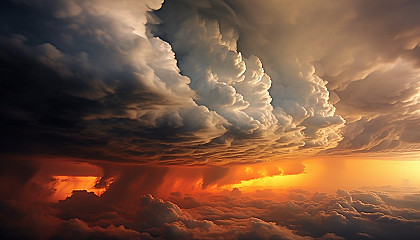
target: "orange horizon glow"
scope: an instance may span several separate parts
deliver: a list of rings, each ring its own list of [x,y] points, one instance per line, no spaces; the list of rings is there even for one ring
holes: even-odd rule
[[[231,190],[236,188],[245,193],[249,193],[267,189],[275,191],[297,188],[325,192],[335,192],[338,188],[351,189],[373,186],[390,186],[416,187],[420,186],[420,176],[418,172],[420,168],[420,161],[399,161],[391,160],[353,159],[311,159],[298,164],[275,162],[225,167],[226,175],[218,176],[205,186],[206,176],[212,167],[171,167],[154,193],[158,196],[166,196],[173,192],[179,192],[191,194],[198,193],[214,193]],[[53,197],[55,201],[71,196],[73,190],[86,190],[101,196],[107,188],[98,189],[94,187],[101,176],[54,176],[55,180],[54,187],[56,191]]]
[[[304,188],[318,191],[335,192],[338,188],[353,189],[372,186],[391,186],[416,187],[420,186],[420,175],[417,173],[420,169],[420,161],[406,161],[361,159],[357,160],[343,159],[324,159],[322,160],[312,160],[304,161],[305,169],[304,173],[293,175],[282,175],[266,176],[259,178],[248,180],[244,180],[239,183],[223,186],[227,189],[237,188],[243,191],[253,191],[263,188],[275,189],[294,188]]]

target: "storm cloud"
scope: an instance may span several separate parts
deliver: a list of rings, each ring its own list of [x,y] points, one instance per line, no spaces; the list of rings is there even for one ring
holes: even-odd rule
[[[379,184],[390,181],[416,184],[415,163],[387,162],[386,167],[351,157],[368,157],[377,152],[402,161],[410,153],[416,161],[420,147],[420,2],[416,0],[344,0],[264,0],[56,0],[3,0],[0,5],[0,237],[6,239],[355,239],[414,239],[420,232],[420,211],[418,189],[384,187],[367,190],[355,188],[362,184]],[[300,186],[295,188],[288,184],[306,184],[315,188],[337,188],[340,183],[350,187],[332,194]]]
[[[418,37],[418,17],[413,11],[419,4],[408,1],[399,4],[388,2],[377,10],[373,1],[365,6],[359,2],[308,2],[269,1],[262,3],[251,1],[166,1],[129,1],[119,4],[108,1],[71,1],[47,2],[5,1],[2,5],[1,55],[2,77],[1,85],[2,141],[2,152],[9,154],[44,154],[89,159],[131,162],[202,164],[221,164],[233,161],[259,161],[288,155],[297,151],[303,154],[339,147],[339,153],[347,149],[361,151],[418,148],[418,137],[406,128],[418,129],[418,73],[415,55]],[[365,136],[369,132],[380,133],[368,127],[370,122],[389,128],[383,141],[374,136]],[[389,12],[395,8],[391,16],[399,20],[397,13],[410,19],[391,24],[374,11]],[[387,118],[391,111],[399,114],[398,120]]]
[[[194,81],[194,74],[188,75],[189,64],[182,64],[195,56],[187,53],[187,47],[178,47],[179,43],[185,43],[182,27],[178,25],[194,14],[199,15],[203,22],[217,21],[222,34],[225,30],[229,36],[233,30],[238,40],[235,48],[245,58],[255,56],[259,58],[266,74],[270,77],[271,85],[269,91],[272,105],[280,126],[284,127],[291,123],[302,128],[304,146],[326,146],[331,149],[338,140],[344,139],[339,146],[339,152],[348,151],[402,151],[419,148],[414,136],[406,136],[407,132],[402,128],[409,125],[414,131],[418,129],[419,88],[418,83],[418,60],[415,56],[418,51],[419,27],[420,20],[417,13],[420,5],[415,1],[372,1],[368,3],[361,1],[267,1],[263,2],[251,1],[166,1],[157,14],[163,19],[161,25],[162,36],[172,44],[180,62],[181,69]],[[378,141],[376,136],[355,138],[354,128],[363,131],[372,120],[378,129],[388,128],[392,135],[384,141]],[[342,128],[340,117],[345,119],[347,124]],[[380,135],[379,131],[366,129],[365,131]],[[180,29],[177,34],[167,34],[175,29]],[[390,113],[398,116],[398,121],[394,121]],[[288,124],[282,120],[286,115],[289,120]],[[341,127],[343,136],[336,135]],[[295,134],[294,139],[300,139]]]
[[[56,203],[47,203],[34,200],[29,201],[1,200],[1,208],[9,210],[1,212],[0,219],[2,226],[1,236],[5,239],[25,239],[30,238],[53,239],[232,239],[396,239],[416,239],[419,230],[420,210],[418,193],[406,193],[404,189],[388,187],[381,189],[347,191],[340,189],[334,194],[319,192],[313,192],[303,189],[290,189],[281,194],[288,194],[288,198],[284,200],[259,192],[243,194],[238,188],[228,192],[209,195],[174,193],[169,196],[170,202],[150,195],[132,191],[135,195],[130,203],[112,201],[104,195],[98,196],[91,192],[77,190],[69,197]],[[26,189],[28,193],[34,189]],[[120,185],[113,187],[124,188]]]

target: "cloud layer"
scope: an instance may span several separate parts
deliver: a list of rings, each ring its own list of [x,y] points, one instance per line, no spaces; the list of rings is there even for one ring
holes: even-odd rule
[[[413,134],[406,136],[407,132],[403,129],[405,125],[413,129],[418,130],[419,88],[419,79],[417,55],[418,49],[420,20],[416,11],[419,7],[417,1],[385,2],[373,1],[367,4],[361,1],[267,1],[263,3],[256,1],[186,1],[166,1],[158,14],[162,19],[162,35],[172,44],[176,53],[180,52],[180,68],[184,71],[182,63],[185,55],[184,50],[178,49],[176,44],[182,41],[183,34],[166,34],[174,29],[183,27],[175,24],[192,15],[197,14],[205,21],[217,21],[221,29],[227,31],[233,28],[239,40],[236,49],[242,53],[245,59],[249,56],[255,55],[260,59],[266,73],[270,76],[271,84],[269,91],[274,109],[280,109],[289,116],[289,121],[305,129],[300,132],[305,134],[305,146],[326,144],[332,146],[341,139],[333,125],[341,123],[339,117],[333,115],[335,109],[327,103],[333,103],[337,109],[336,113],[344,118],[348,124],[342,129],[344,139],[339,146],[339,152],[400,151],[414,150],[418,149],[417,137]],[[286,125],[277,114],[280,127]],[[387,129],[384,133],[375,129]]]
[[[109,197],[106,192],[100,197],[91,192],[77,190],[69,197],[56,203],[48,203],[42,200],[41,191],[48,195],[49,190],[33,181],[26,181],[31,184],[30,188],[20,188],[20,197],[3,198],[0,203],[3,210],[0,219],[2,230],[0,236],[4,239],[26,239],[30,238],[45,239],[216,239],[387,239],[416,239],[419,230],[420,216],[419,193],[412,193],[415,189],[394,188],[390,186],[371,190],[358,190],[348,191],[339,189],[335,194],[312,192],[302,189],[291,189],[280,192],[274,192],[269,190],[244,193],[237,189],[220,193],[185,194],[180,192],[174,192],[166,197],[170,201],[155,197],[150,194],[142,194],[132,189],[133,183],[124,185],[118,184],[111,186],[110,190],[131,188],[130,195],[119,195],[119,201]],[[36,186],[37,192],[33,191]]]
[[[153,160],[164,159],[167,151],[170,157],[173,151],[182,156],[188,147],[205,144],[226,132],[226,120],[204,106],[198,106],[193,100],[195,93],[188,87],[189,79],[179,74],[174,55],[169,44],[155,37],[148,37],[145,27],[147,10],[151,7],[160,7],[160,2],[143,2],[127,1],[125,5],[113,6],[112,1],[58,2],[46,7],[47,1],[26,3],[3,3],[12,9],[5,18],[22,18],[23,10],[27,9],[38,21],[21,29],[13,25],[7,26],[2,35],[2,71],[5,77],[2,83],[2,117],[4,131],[13,135],[3,150],[12,153],[16,151],[33,153],[66,155],[83,158],[108,159],[127,161],[134,161],[139,158]],[[46,31],[45,35],[37,36],[37,31]]]
[[[233,183],[268,176],[299,174],[306,170],[293,161],[288,164],[277,166],[255,164],[249,167],[237,166],[230,168],[214,167],[156,167],[105,163],[104,170],[101,174],[96,167],[63,161],[62,165],[19,161],[1,162],[0,175],[0,227],[0,239],[9,239],[186,239],[336,239],[416,239],[419,231],[420,221],[419,188],[409,184],[408,178],[402,187],[385,186],[381,187],[365,187],[349,191],[340,189],[335,192],[315,192],[322,184],[315,184],[296,188],[284,179],[286,187],[271,189],[264,185],[257,188],[247,189],[239,184],[239,188],[225,188]],[[95,188],[107,188],[100,196],[85,190],[74,190],[68,197],[58,201],[52,201],[60,188],[63,180],[54,174],[79,176],[90,173],[99,173]],[[341,171],[337,167],[337,176],[328,176],[331,187],[340,182]],[[223,190],[214,186],[224,186]],[[400,174],[403,178],[409,174]],[[368,181],[361,184],[372,184]],[[75,181],[70,178],[65,181]]]
[[[162,5],[162,1],[128,1],[118,4],[108,1],[45,1],[6,1],[2,3],[1,58],[2,66],[1,99],[3,153],[58,155],[84,159],[174,164],[218,164],[257,161],[287,156],[297,152],[301,155],[334,148],[328,152],[349,152],[418,150],[419,137],[413,129],[418,129],[419,73],[416,55],[419,37],[418,16],[412,10],[419,6],[415,1],[381,4],[379,11],[374,1],[365,6],[359,2],[334,2],[268,1],[261,3],[254,1],[167,1]],[[382,12],[398,21],[391,24]]]
[[[0,7],[0,239],[308,239],[417,239],[420,231],[420,201],[418,189],[385,187],[368,190],[339,190],[335,193],[312,192],[302,188],[274,190],[252,186],[253,180],[264,187],[272,181],[285,181],[275,186],[290,186],[288,180],[311,171],[303,181],[313,186],[354,182],[353,186],[367,179],[373,183],[380,174],[369,172],[376,163],[359,171],[362,161],[352,164],[333,160],[315,161],[313,165],[304,165],[300,159],[329,154],[334,155],[400,152],[417,154],[420,149],[420,2],[416,0],[348,0],[344,1],[324,0],[66,0],[2,0]],[[59,194],[66,195],[68,189],[60,186],[98,190],[100,196],[85,190],[76,190],[67,198],[53,203]],[[380,168],[383,174],[403,170],[416,164],[400,165],[394,169],[392,163]],[[414,171],[405,171],[404,184],[417,179]],[[389,177],[389,181],[402,181],[399,176]],[[90,178],[88,186],[80,181],[85,177]]]

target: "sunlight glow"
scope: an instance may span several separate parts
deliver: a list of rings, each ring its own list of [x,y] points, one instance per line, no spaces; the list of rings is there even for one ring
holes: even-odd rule
[[[53,196],[53,198],[55,201],[64,199],[70,196],[74,190],[86,190],[89,192],[93,192],[99,196],[107,190],[104,188],[98,188],[100,189],[94,187],[100,177],[94,176],[54,176],[55,181],[53,186],[56,190]]]

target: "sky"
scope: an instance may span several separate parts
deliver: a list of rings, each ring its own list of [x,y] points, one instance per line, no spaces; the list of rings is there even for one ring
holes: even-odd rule
[[[0,2],[0,210],[0,239],[7,239],[262,239],[416,239],[420,234],[420,71],[420,3],[416,0],[263,0],[8,0]]]

